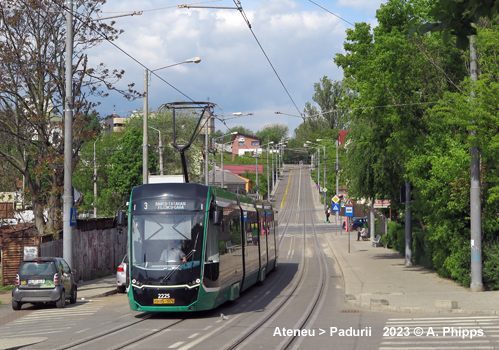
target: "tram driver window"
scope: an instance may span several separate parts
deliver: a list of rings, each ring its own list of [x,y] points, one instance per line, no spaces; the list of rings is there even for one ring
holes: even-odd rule
[[[181,250],[187,255],[190,251],[194,249],[192,239],[193,225],[197,222],[194,214],[182,213],[176,213],[169,215],[160,214],[140,215],[133,216],[132,225],[132,237],[133,257],[135,264],[148,266],[151,263],[158,263],[164,250],[172,247],[170,242],[174,242],[175,248]],[[194,230],[196,235],[199,230]]]

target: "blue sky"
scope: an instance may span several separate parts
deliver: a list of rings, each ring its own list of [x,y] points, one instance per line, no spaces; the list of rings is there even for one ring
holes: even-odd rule
[[[334,54],[342,52],[346,29],[353,27],[347,22],[365,22],[376,25],[375,12],[384,1],[368,0],[314,0],[314,2],[303,0],[241,0],[241,5],[251,25],[252,33],[239,11],[227,9],[179,9],[176,5],[183,4],[219,7],[235,7],[232,0],[211,1],[201,0],[152,0],[146,1],[108,0],[102,9],[102,18],[137,11],[144,11],[140,16],[115,18],[116,27],[125,31],[115,43],[134,60],[107,42],[88,52],[92,63],[104,62],[110,69],[126,69],[122,87],[133,82],[138,91],[143,91],[144,66],[151,70],[177,63],[193,57],[201,57],[200,64],[188,63],[160,70],[155,73],[194,101],[209,101],[218,104],[215,114],[229,117],[233,113],[239,112],[254,115],[226,120],[227,127],[242,125],[255,132],[262,129],[267,123],[283,123],[289,126],[290,135],[303,119],[286,115],[299,115],[303,110],[306,102],[312,102],[313,84],[324,76],[334,80],[342,80],[342,72],[333,62]],[[154,110],[163,103],[188,100],[186,97],[153,75],[149,85],[149,107]],[[102,116],[112,114],[114,110],[121,116],[128,116],[133,111],[143,107],[142,99],[129,102],[116,94],[112,94],[97,108]],[[215,127],[225,132],[228,128],[218,121]],[[275,115],[276,110],[285,114]]]

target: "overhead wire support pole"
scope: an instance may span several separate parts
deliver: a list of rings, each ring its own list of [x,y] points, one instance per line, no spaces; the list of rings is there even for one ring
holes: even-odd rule
[[[482,272],[482,253],[481,220],[481,200],[480,195],[481,191],[480,176],[480,152],[474,139],[470,150],[471,160],[470,207],[471,255],[471,273],[470,290],[473,292],[479,292],[483,291]],[[477,56],[474,36],[470,36],[470,64],[471,78],[472,82],[478,81],[477,64]],[[476,131],[471,131],[471,139],[478,137]],[[471,93],[472,100],[475,97],[474,86]],[[473,118],[472,124],[475,123]]]
[[[66,58],[65,63],[66,93],[64,115],[64,181],[63,204],[63,257],[70,266],[73,266],[73,242],[71,222],[71,209],[73,205],[72,180],[72,153],[73,135],[72,131],[73,125],[73,110],[74,104],[72,92],[72,77],[73,73],[72,68],[73,44],[73,2],[70,0],[66,2],[67,9],[66,18]]]

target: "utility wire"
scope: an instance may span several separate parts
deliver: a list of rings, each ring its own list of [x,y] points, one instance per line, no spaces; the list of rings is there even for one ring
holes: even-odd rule
[[[255,34],[247,17],[239,1],[237,0],[233,0],[236,6],[240,12],[253,36],[260,48],[270,65],[275,74],[289,97],[296,109],[300,115],[302,114],[283,82],[269,58],[258,39]]]
[[[345,22],[351,25],[351,26],[355,26],[354,24],[348,21],[336,14],[330,11],[318,4],[311,0],[309,0],[310,2],[327,12],[335,16]]]
[[[80,14],[76,12],[72,12],[72,15],[79,20],[91,30],[108,42],[124,54],[130,58],[144,68],[153,74],[159,79],[168,85],[182,95],[194,103],[194,100],[184,93],[167,81],[158,75],[151,69],[150,69],[137,59],[123,49],[107,38],[107,36],[99,31],[93,28],[87,24],[87,19],[85,18],[82,19]],[[57,0],[52,0],[54,4],[62,8],[64,12],[69,12],[69,9],[65,6],[58,3],[57,4]]]

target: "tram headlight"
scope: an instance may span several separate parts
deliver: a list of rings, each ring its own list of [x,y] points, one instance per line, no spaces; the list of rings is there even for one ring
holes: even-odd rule
[[[191,286],[195,285],[200,284],[201,280],[199,278],[195,280],[189,282],[188,285]]]

